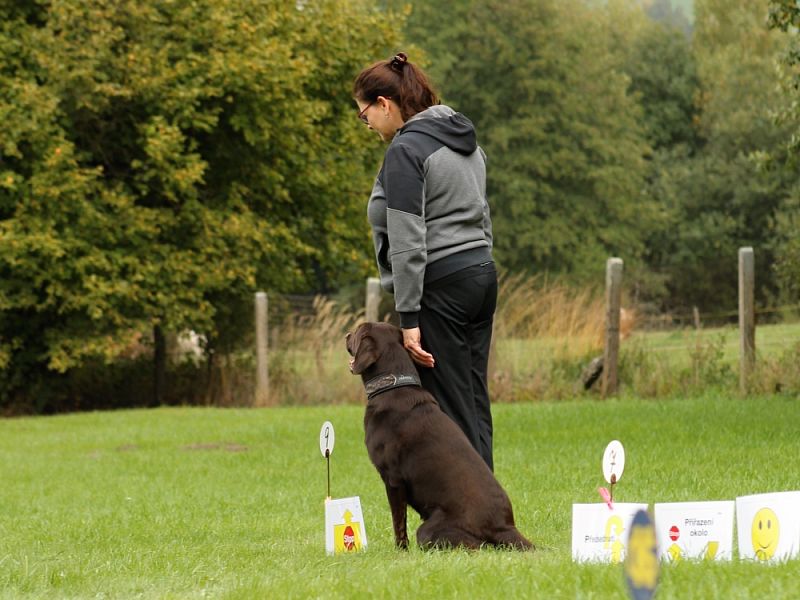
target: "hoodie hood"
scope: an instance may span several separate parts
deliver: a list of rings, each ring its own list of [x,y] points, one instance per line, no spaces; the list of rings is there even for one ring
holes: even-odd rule
[[[456,112],[447,105],[435,105],[411,117],[399,131],[398,136],[412,132],[422,133],[433,138],[459,154],[470,155],[477,149],[477,142],[475,130],[471,121],[464,115]]]

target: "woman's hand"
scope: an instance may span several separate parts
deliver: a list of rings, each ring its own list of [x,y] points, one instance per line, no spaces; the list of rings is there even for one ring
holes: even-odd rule
[[[434,357],[423,349],[421,345],[421,332],[419,327],[416,328],[402,329],[404,346],[409,353],[413,361],[419,365],[430,368],[434,367]]]

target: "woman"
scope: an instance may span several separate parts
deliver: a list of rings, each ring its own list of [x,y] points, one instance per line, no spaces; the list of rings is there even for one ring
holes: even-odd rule
[[[359,108],[359,117],[389,145],[369,200],[368,211],[382,287],[393,293],[406,348],[417,365],[423,386],[434,395],[443,409],[459,426],[492,469],[492,421],[487,384],[488,359],[497,292],[497,280],[492,254],[492,232],[485,190],[485,155],[477,145],[474,127],[467,117],[439,103],[422,69],[408,62],[406,54],[400,53],[389,60],[377,62],[360,73],[354,82],[354,96]]]

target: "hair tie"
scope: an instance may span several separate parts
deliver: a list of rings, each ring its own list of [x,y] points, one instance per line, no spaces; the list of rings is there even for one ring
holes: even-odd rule
[[[391,59],[390,64],[390,68],[401,74],[405,65],[407,64],[407,56],[404,52],[400,52]]]

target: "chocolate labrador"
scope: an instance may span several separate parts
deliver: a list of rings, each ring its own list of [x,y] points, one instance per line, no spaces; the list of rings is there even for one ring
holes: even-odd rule
[[[402,548],[408,548],[407,506],[414,508],[424,521],[417,531],[417,543],[423,547],[455,547],[478,548],[485,544],[522,550],[533,549],[533,544],[516,529],[510,500],[491,471],[460,429],[440,408],[433,396],[422,388],[416,369],[402,343],[402,331],[389,323],[364,323],[347,336],[347,348],[351,356],[351,372],[362,376],[368,398],[365,416],[365,440],[369,456],[384,482],[391,510],[396,544]]]

